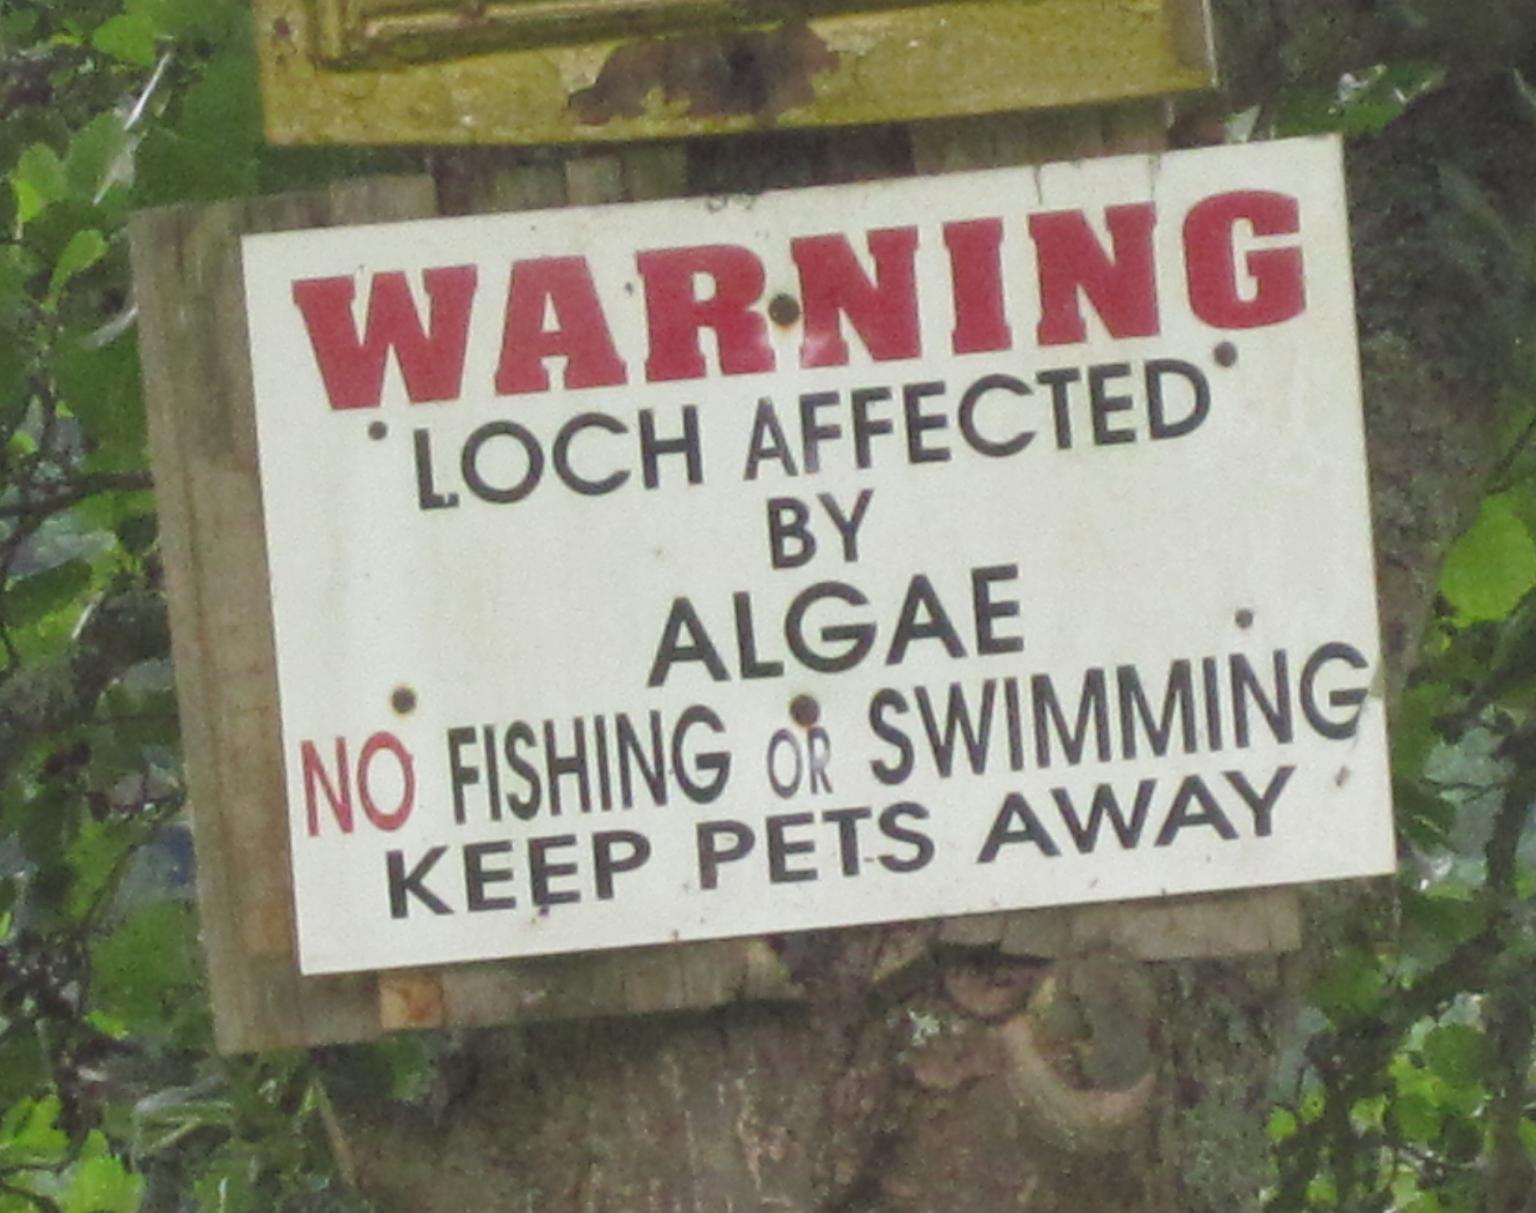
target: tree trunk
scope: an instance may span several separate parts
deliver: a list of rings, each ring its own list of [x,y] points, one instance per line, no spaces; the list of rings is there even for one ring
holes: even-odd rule
[[[432,1109],[342,1100],[341,1122],[362,1188],[384,1209],[404,1213],[769,1213],[956,1213],[1051,1212],[1226,1213],[1255,1207],[1268,1174],[1264,1121],[1275,1063],[1285,1048],[1308,959],[1147,963],[1100,956],[1046,959],[941,943],[937,926],[895,926],[782,940],[781,956],[805,993],[803,1003],[486,1031],[458,1039],[447,1052],[443,1093]],[[1451,267],[1443,224],[1454,211],[1435,182],[1440,163],[1456,160],[1503,205],[1536,175],[1529,128],[1522,128],[1508,76],[1451,87],[1352,155],[1351,181],[1383,623],[1391,688],[1402,687],[1433,599],[1438,559],[1476,501],[1493,458],[1494,404],[1506,362],[1489,344],[1491,292]],[[774,136],[672,149],[691,192],[741,190],[907,172],[919,167],[1025,159],[1040,149],[1041,120],[1002,118],[875,133]],[[1314,956],[1362,918],[1359,888],[1314,897],[1308,944]],[[461,157],[446,162],[439,182],[470,208],[484,170]],[[620,178],[636,164],[616,154],[577,165],[590,179]]]

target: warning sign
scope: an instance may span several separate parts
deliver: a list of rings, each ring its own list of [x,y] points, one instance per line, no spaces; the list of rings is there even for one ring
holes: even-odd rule
[[[244,250],[302,966],[315,973],[473,960],[1368,875],[1391,870],[1393,854],[1348,248],[1338,143],[1309,140],[821,189],[245,237]]]

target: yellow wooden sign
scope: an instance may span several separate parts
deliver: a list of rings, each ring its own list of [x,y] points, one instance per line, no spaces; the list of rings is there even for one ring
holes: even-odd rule
[[[922,119],[1107,102],[1210,87],[1215,69],[1205,0],[974,0],[904,4],[899,0],[384,0],[254,0],[269,137],[274,143],[358,143],[503,144],[599,142]]]

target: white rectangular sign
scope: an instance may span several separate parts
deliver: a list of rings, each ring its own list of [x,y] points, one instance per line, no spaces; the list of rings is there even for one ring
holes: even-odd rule
[[[302,966],[309,973],[463,961],[1367,875],[1392,870],[1393,852],[1346,221],[1338,143],[1310,140],[778,193],[247,236],[244,249]]]

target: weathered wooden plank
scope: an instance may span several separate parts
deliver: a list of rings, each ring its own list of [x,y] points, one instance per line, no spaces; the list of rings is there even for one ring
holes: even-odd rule
[[[445,993],[442,972],[438,970],[391,970],[378,974],[379,1025],[385,1031],[439,1028],[447,1022]]]
[[[429,213],[432,185],[424,179],[348,183],[330,192],[148,211],[133,219],[131,238],[152,455],[159,493],[175,658],[199,876],[199,893],[218,1046],[231,1050],[370,1036],[378,1031],[370,978],[303,979],[296,968],[272,633],[240,262],[240,234]]]
[[[1011,916],[1000,946],[1009,954],[1049,957],[1105,953],[1143,960],[1208,959],[1282,953],[1298,949],[1301,941],[1301,919],[1297,892],[1287,887],[1151,901],[1045,910]]]
[[[417,0],[385,17],[358,0],[255,0],[254,13],[268,131],[276,143],[365,142],[441,145],[613,143],[754,132],[785,127],[825,128],[1102,102],[1207,88],[1215,79],[1204,0],[980,0],[817,4],[795,20],[774,25],[733,2],[612,4],[608,21],[558,34],[540,24],[550,7],[526,3],[489,5],[490,18],[466,25],[458,0]],[[675,20],[647,24],[643,13],[674,9]]]
[[[624,160],[618,152],[576,155],[567,162],[565,169],[568,201],[575,206],[623,201],[625,197]]]

